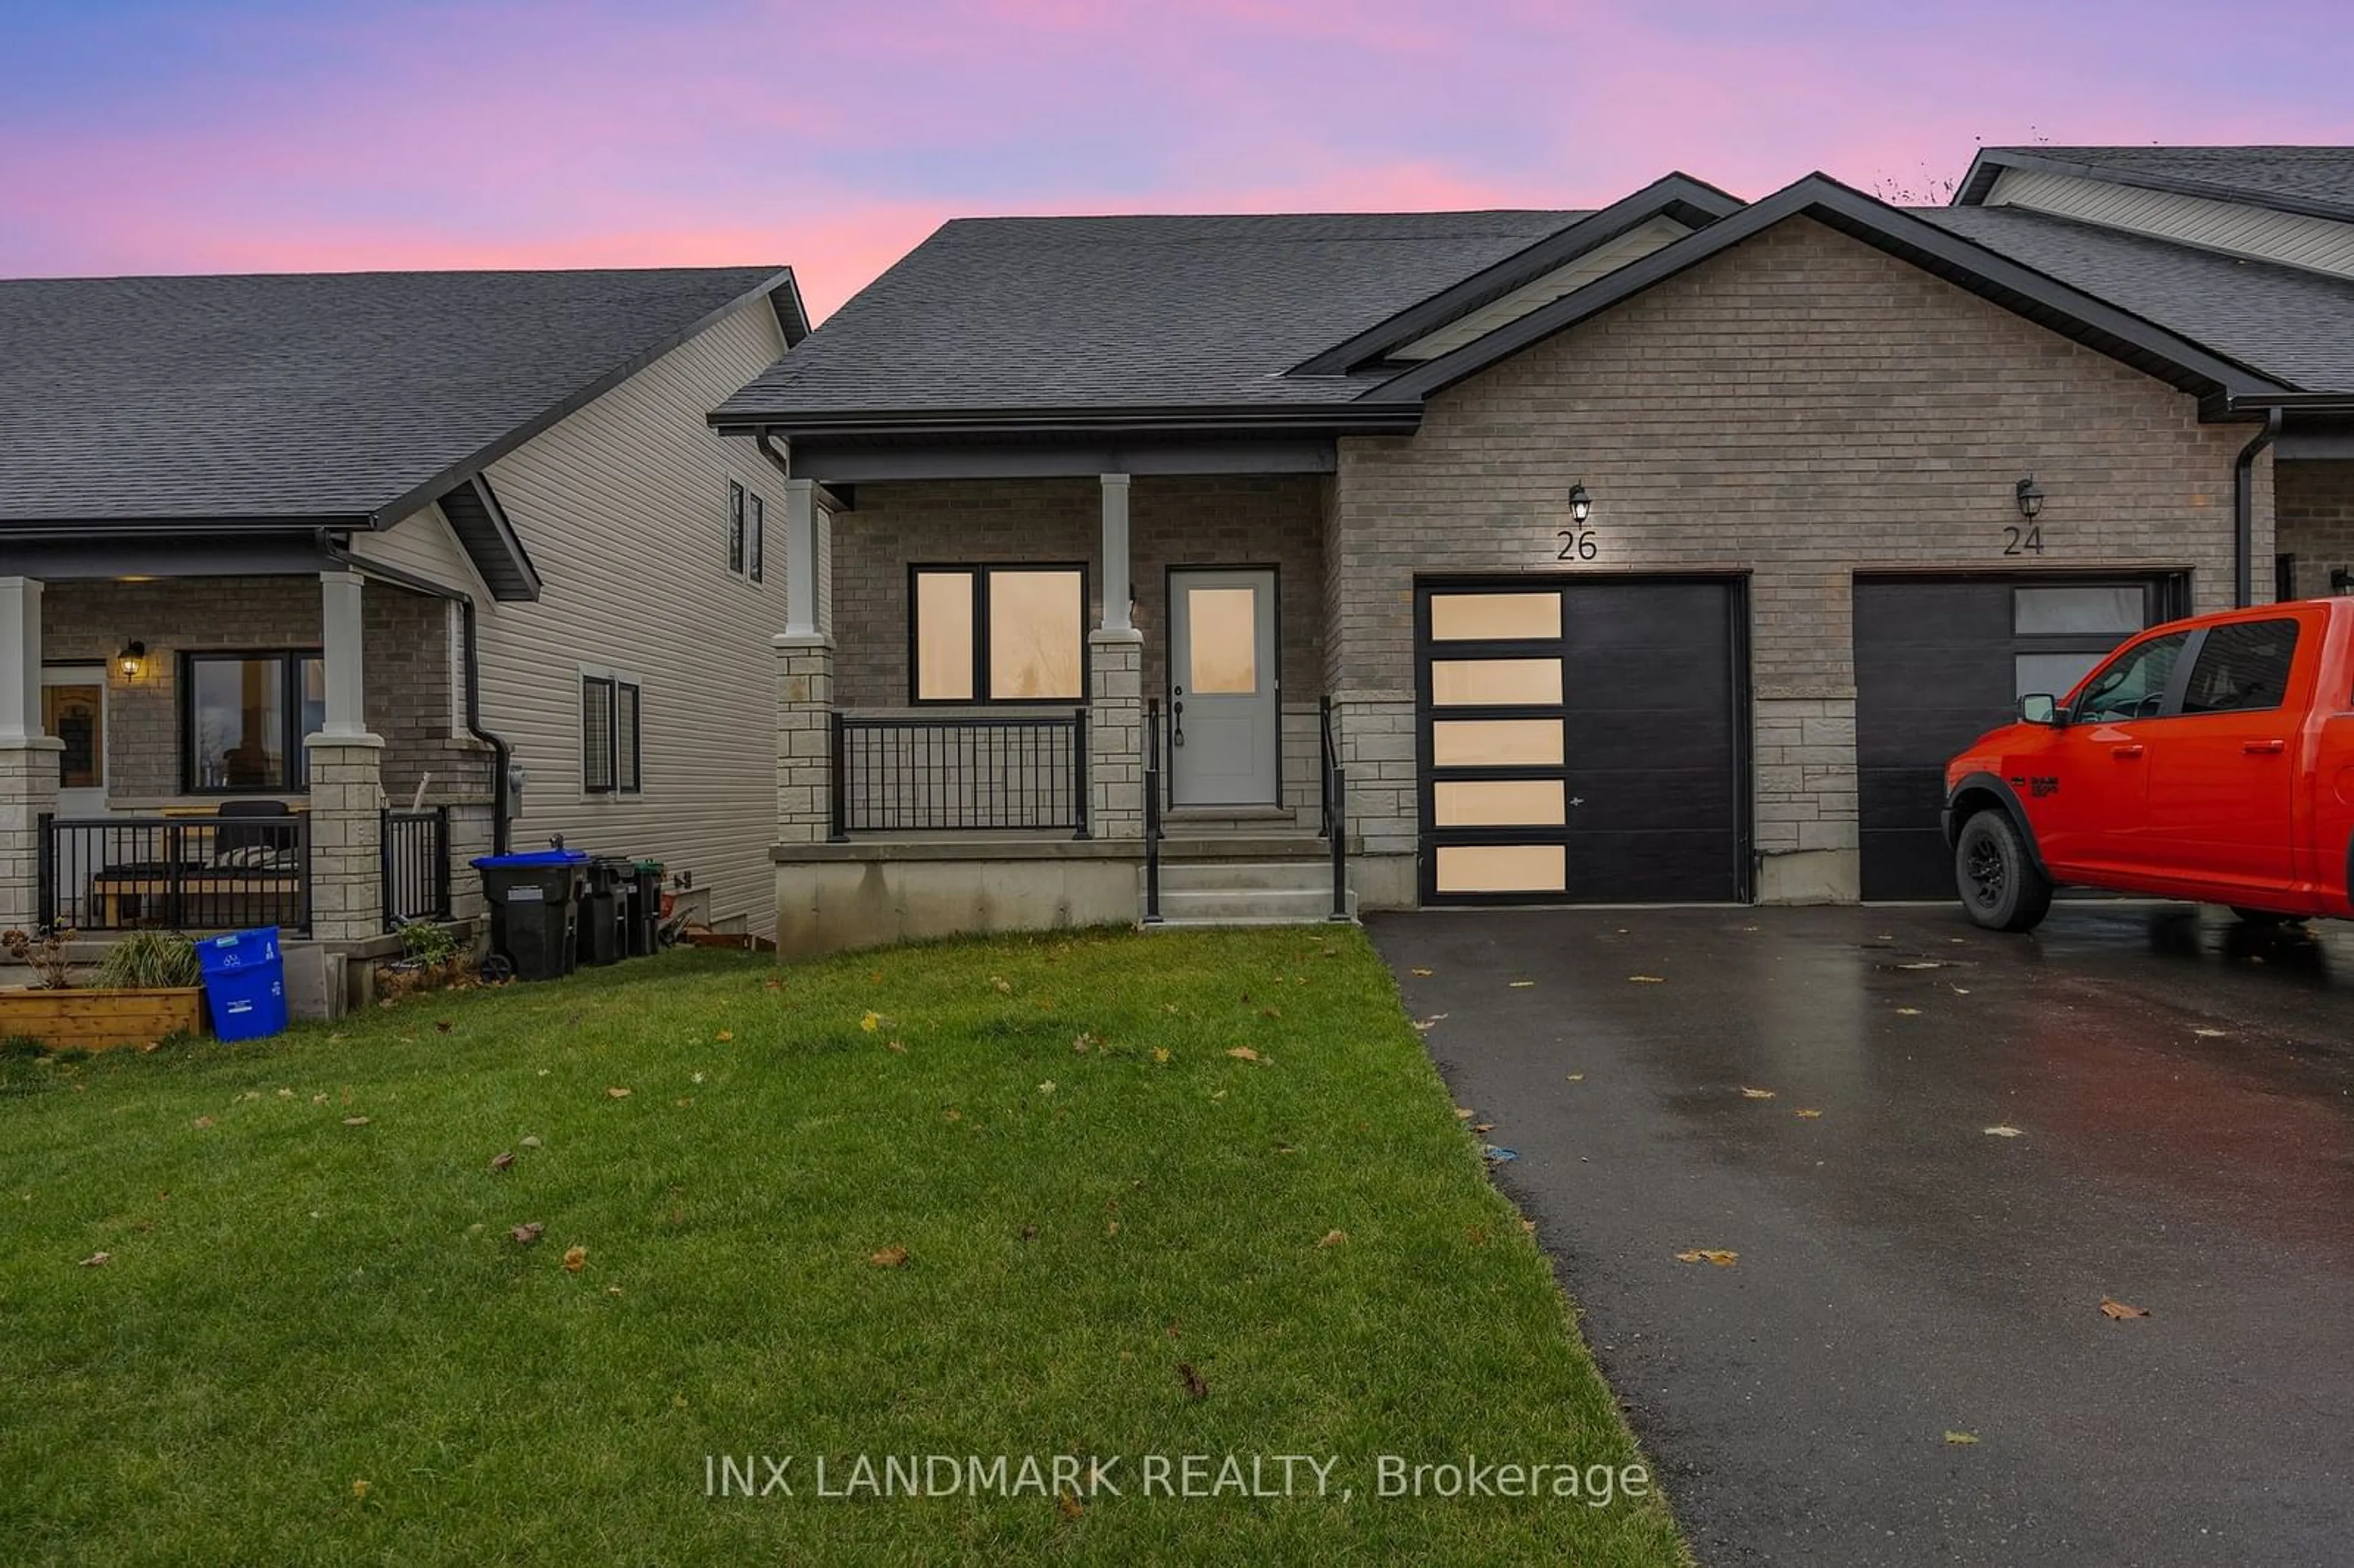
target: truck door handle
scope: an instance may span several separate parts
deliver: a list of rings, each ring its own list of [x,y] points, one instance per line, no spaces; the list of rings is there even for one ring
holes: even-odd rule
[[[2253,755],[2279,754],[2285,750],[2285,741],[2281,739],[2252,740],[2243,743],[2243,752]]]
[[[2144,747],[2139,744],[2127,744],[2113,747],[2113,757],[2123,759],[2138,759],[2144,756]]]

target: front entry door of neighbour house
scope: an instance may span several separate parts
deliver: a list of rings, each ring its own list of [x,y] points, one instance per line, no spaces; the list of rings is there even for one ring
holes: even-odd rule
[[[61,819],[103,816],[107,808],[105,722],[106,668],[100,666],[46,667],[42,672],[42,713],[44,732],[63,742],[56,813]]]
[[[1175,806],[1273,805],[1279,791],[1279,689],[1276,618],[1276,573],[1270,568],[1173,569],[1170,577],[1170,734],[1171,801]]]

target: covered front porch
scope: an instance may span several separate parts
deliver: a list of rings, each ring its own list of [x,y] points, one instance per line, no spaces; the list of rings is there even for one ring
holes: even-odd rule
[[[457,723],[463,637],[453,604],[331,561],[239,561],[228,571],[140,570],[171,564],[123,544],[101,562],[53,554],[46,574],[0,577],[0,928],[69,932],[89,942],[146,927],[203,932],[271,925],[349,958],[397,952],[406,921],[469,919],[481,912],[479,885],[467,863],[493,844],[490,748]]]
[[[1326,667],[1324,525],[1330,445],[1184,453],[1182,468],[1126,453],[1134,472],[1018,471],[1072,466],[1066,454],[969,453],[948,472],[914,471],[902,455],[797,450],[785,522],[790,625],[779,639],[779,784],[777,861],[779,948],[810,950],[961,931],[1119,923],[1346,918],[1352,912],[1346,783]]]

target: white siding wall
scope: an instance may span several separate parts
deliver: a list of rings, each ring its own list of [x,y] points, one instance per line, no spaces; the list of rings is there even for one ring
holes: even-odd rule
[[[2354,276],[2354,225],[2248,206],[2036,171],[2006,169],[1985,199],[1988,206],[2016,205],[2070,217],[2340,275]]]
[[[355,534],[348,549],[353,555],[429,579],[452,590],[472,595],[479,601],[488,600],[488,591],[437,506],[429,505],[385,532]]]
[[[1395,358],[1424,361],[1454,350],[1577,289],[1661,249],[1691,232],[1687,227],[1668,217],[1654,217],[1553,270],[1396,351]]]
[[[496,604],[477,591],[484,726],[506,738],[528,779],[514,844],[531,849],[559,832],[574,848],[657,858],[709,891],[715,921],[766,933],[773,926],[774,887],[767,853],[775,835],[775,727],[771,638],[784,624],[783,480],[748,442],[723,440],[706,428],[705,413],[773,363],[786,348],[771,308],[762,301],[732,314],[491,467],[490,482],[544,581],[537,602]],[[581,789],[580,681],[583,666],[612,671],[642,685],[642,793],[591,797]],[[445,523],[429,509],[356,549],[452,585],[464,567]],[[767,580],[754,586],[726,570],[727,487],[731,479],[767,499]]]

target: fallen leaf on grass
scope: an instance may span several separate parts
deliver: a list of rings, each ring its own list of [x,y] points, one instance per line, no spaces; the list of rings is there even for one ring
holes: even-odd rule
[[[1229,1049],[1226,1053],[1230,1057],[1248,1062],[1256,1062],[1259,1060],[1259,1055],[1253,1048],[1246,1046],[1236,1046]]]
[[[1823,1113],[1820,1109],[1813,1108],[1802,1108],[1795,1110],[1795,1115],[1799,1118],[1811,1119],[1822,1118]]]
[[[1944,1442],[1952,1446],[1965,1446],[1977,1445],[1980,1440],[1976,1435],[1958,1431],[1948,1431],[1944,1434]]]
[[[2022,1136],[2022,1129],[2006,1125],[1999,1125],[1984,1128],[1984,1135],[2010,1139]]]
[[[1208,1386],[1204,1378],[1190,1362],[1179,1362],[1177,1371],[1190,1398],[1198,1401],[1205,1399],[1208,1393]]]
[[[1628,976],[1629,981],[1635,983],[1665,983],[1663,977],[1640,974]]]
[[[1151,1054],[1152,1059],[1156,1065],[1166,1065],[1171,1059],[1171,1053],[1166,1047],[1154,1047]]]
[[[868,1261],[873,1266],[895,1269],[905,1266],[910,1259],[908,1249],[904,1246],[896,1245],[882,1248],[872,1254]]]
[[[1039,1092],[1051,1095],[1055,1093],[1057,1086],[1052,1079],[1041,1082],[1037,1086]]]
[[[721,1043],[732,1042],[734,1035],[731,1030],[723,1029],[716,1032],[714,1037],[715,1041]]]
[[[901,1042],[894,1040],[885,1043],[885,1049],[894,1054],[907,1054],[907,1047]]]
[[[610,1098],[617,1100],[630,1097],[632,1091],[629,1087],[618,1086],[609,1086],[607,1093]]]
[[[1734,1266],[1737,1263],[1738,1252],[1723,1249],[1693,1249],[1676,1253],[1676,1260],[1684,1263],[1705,1263],[1717,1266]]]
[[[774,991],[781,990],[781,980],[772,977],[764,980],[764,988],[769,991]]]
[[[1745,1098],[1764,1100],[1776,1097],[1777,1091],[1765,1088],[1750,1086],[1744,1086],[1739,1090],[1742,1097]]]
[[[1343,1244],[1348,1240],[1347,1232],[1338,1229],[1332,1229],[1312,1245],[1318,1248],[1325,1248]]]
[[[212,1127],[216,1124],[213,1117],[207,1115],[199,1117],[194,1119],[192,1126],[198,1129],[205,1129]]]
[[[881,1018],[878,1013],[869,1011],[863,1014],[860,1020],[859,1026],[863,1032],[873,1033],[880,1028]]]
[[[493,1156],[490,1163],[490,1169],[494,1172],[505,1171],[514,1164],[516,1157],[512,1151],[503,1151]]]
[[[370,1124],[370,1118],[365,1116],[355,1116],[344,1118],[344,1125],[350,1127],[363,1127]]]
[[[1119,1222],[1115,1220],[1107,1222],[1106,1235],[1113,1235],[1119,1234],[1120,1227]]]
[[[454,1022],[448,1020],[437,1020],[435,1025],[437,1032],[446,1034],[451,1033],[454,1028]]]
[[[960,1110],[951,1107],[944,1114],[944,1119],[949,1122],[957,1122],[962,1120],[962,1114]]]
[[[588,1253],[585,1247],[577,1245],[568,1248],[563,1257],[563,1266],[567,1272],[578,1273],[584,1269]]]
[[[1223,1088],[1212,1094],[1209,1097],[1214,1101],[1220,1101],[1226,1097],[1227,1091]]]
[[[1084,1510],[1083,1506],[1073,1494],[1066,1492],[1057,1492],[1056,1499],[1058,1510],[1067,1518],[1076,1519],[1080,1517]]]
[[[1455,1116],[1458,1120],[1469,1121],[1477,1114],[1472,1108],[1459,1106],[1455,1107]]]
[[[520,1146],[528,1149],[537,1149],[542,1147],[542,1141],[537,1136],[526,1136],[520,1140]]]
[[[544,1224],[539,1222],[530,1222],[511,1227],[510,1234],[511,1239],[519,1245],[527,1245],[535,1244],[544,1231]]]
[[[101,1250],[80,1261],[80,1266],[88,1267],[104,1266],[112,1261],[111,1253]]]
[[[1022,1240],[1025,1242],[1034,1241],[1039,1234],[1038,1227],[1034,1224],[1023,1225],[1020,1234]]]
[[[2137,1308],[2109,1298],[2104,1298],[2100,1305],[2100,1311],[2111,1320],[2124,1320],[2146,1318],[2150,1315],[2147,1309]]]
[[[355,1499],[365,1500],[371,1489],[371,1484],[367,1479],[355,1478],[351,1484],[352,1494]]]

